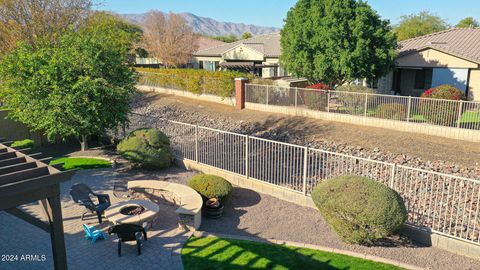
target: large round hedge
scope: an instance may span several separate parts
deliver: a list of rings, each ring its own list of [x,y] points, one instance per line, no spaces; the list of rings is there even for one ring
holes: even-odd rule
[[[140,167],[150,169],[159,169],[169,167],[172,161],[172,153],[170,147],[170,142],[167,136],[157,129],[140,129],[132,132],[117,145],[117,150],[122,157],[134,163]]]
[[[207,199],[212,198],[217,198],[223,202],[227,201],[233,191],[233,187],[230,182],[223,178],[215,175],[200,174],[194,176],[188,181],[188,185],[195,190],[205,198]]]
[[[341,176],[324,181],[314,188],[312,195],[312,199],[322,215],[344,241],[351,243],[368,245],[373,243],[378,239],[388,236],[398,230],[406,220],[407,216],[407,212],[403,201],[397,192],[380,183],[366,177],[354,176]]]
[[[451,126],[455,126],[458,120],[459,106],[460,106],[458,102],[447,102],[445,101],[435,102],[431,100],[426,100],[422,99],[419,104],[419,110],[420,112],[428,122],[436,125]],[[427,90],[420,96],[423,98],[427,98],[458,101],[463,99],[464,95],[462,91],[455,87],[450,85],[441,85]]]

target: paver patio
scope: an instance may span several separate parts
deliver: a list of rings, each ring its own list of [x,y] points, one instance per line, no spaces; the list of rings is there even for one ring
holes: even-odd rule
[[[325,222],[316,209],[303,207],[246,189],[235,187],[230,203],[227,203],[223,217],[218,220],[203,218],[201,230],[212,233],[225,234],[300,242],[348,250],[387,258],[432,269],[478,269],[478,261],[435,248],[420,246],[402,241],[386,241],[384,246],[367,247],[343,244]],[[161,204],[158,222],[148,232],[149,239],[142,248],[142,255],[137,256],[134,246],[122,248],[122,257],[118,257],[116,252],[117,244],[112,237],[105,241],[101,240],[94,245],[85,239],[81,226],[82,222],[79,218],[84,209],[74,204],[67,192],[73,183],[82,182],[90,186],[94,191],[101,192],[108,191],[114,203],[117,199],[112,195],[113,184],[117,181],[156,179],[181,183],[185,183],[195,172],[185,171],[174,167],[164,171],[153,171],[101,169],[77,172],[71,181],[62,184],[62,202],[66,243],[69,269],[182,269],[181,258],[178,252],[185,242],[188,236],[185,232],[179,231],[177,225],[178,220],[174,207],[168,204]],[[16,218],[2,212],[0,216],[0,241],[3,247],[8,245],[8,251],[1,250],[1,254],[46,254],[46,262],[28,262],[0,263],[0,269],[49,269],[53,267],[48,234]],[[96,217],[85,221],[97,225]],[[109,224],[105,223],[98,227],[105,229]],[[31,211],[39,211],[30,206]]]

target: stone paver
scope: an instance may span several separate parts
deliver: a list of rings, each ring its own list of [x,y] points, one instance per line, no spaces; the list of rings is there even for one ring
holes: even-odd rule
[[[180,256],[178,252],[188,238],[188,233],[178,228],[178,217],[175,213],[175,207],[168,204],[160,205],[159,216],[155,224],[147,233],[148,239],[142,248],[142,255],[137,257],[134,243],[123,243],[122,250],[122,257],[118,257],[116,237],[112,235],[108,240],[100,240],[92,245],[89,241],[84,239],[84,233],[82,229],[82,223],[91,224],[105,231],[112,224],[108,222],[99,225],[95,215],[81,222],[80,216],[85,208],[75,205],[68,193],[71,185],[80,182],[86,183],[95,191],[109,194],[113,202],[119,201],[111,192],[114,182],[118,180],[118,174],[112,169],[103,170],[79,171],[70,181],[63,183],[61,188],[62,200],[62,212],[64,221],[65,239],[69,269],[139,269],[143,270],[150,269],[183,269]],[[11,262],[0,261],[0,269],[4,270],[33,269],[53,269],[53,262],[49,234],[23,221],[4,212],[0,212],[0,255],[18,255],[17,259]],[[25,209],[35,214],[42,214],[41,209],[36,205],[27,205]],[[33,261],[24,260],[25,255],[38,255],[39,260]]]

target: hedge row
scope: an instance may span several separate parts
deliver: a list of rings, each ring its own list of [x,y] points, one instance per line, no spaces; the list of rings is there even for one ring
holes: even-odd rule
[[[210,94],[225,97],[233,96],[235,89],[234,79],[238,77],[246,77],[252,80],[252,75],[233,71],[223,71],[215,72],[197,69],[165,69],[143,68],[137,68],[137,71],[140,72],[140,84],[152,84],[156,86],[161,87],[185,90],[195,94]]]

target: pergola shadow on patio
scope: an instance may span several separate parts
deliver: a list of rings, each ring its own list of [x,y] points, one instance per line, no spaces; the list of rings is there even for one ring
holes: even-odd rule
[[[67,263],[60,196],[60,183],[68,180],[74,171],[62,172],[55,167],[49,166],[45,163],[47,159],[42,160],[38,160],[32,157],[40,154],[26,155],[21,150],[17,150],[8,146],[12,142],[5,142],[5,140],[0,138],[0,211],[4,211],[33,225],[50,234],[52,251],[55,269],[67,269]],[[31,203],[39,201],[43,209],[46,221],[39,218],[18,208],[20,206]],[[1,243],[3,245],[14,244],[12,243]],[[8,249],[1,248],[8,254]]]

